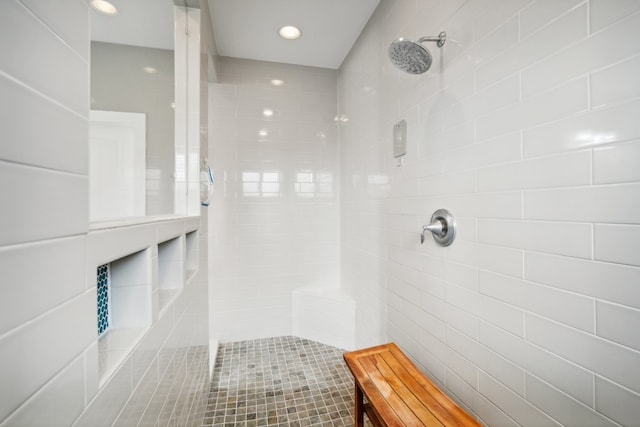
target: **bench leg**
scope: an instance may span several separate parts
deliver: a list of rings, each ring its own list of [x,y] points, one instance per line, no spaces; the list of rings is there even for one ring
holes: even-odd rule
[[[356,381],[355,387],[355,391],[354,420],[354,427],[364,427],[364,418],[363,420],[364,409],[363,394],[359,386]]]

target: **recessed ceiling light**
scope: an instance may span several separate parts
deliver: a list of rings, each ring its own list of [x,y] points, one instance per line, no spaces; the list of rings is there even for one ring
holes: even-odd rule
[[[301,35],[301,30],[294,26],[284,26],[280,28],[278,32],[280,36],[284,39],[289,40],[293,40],[298,39]]]
[[[269,109],[264,109],[262,113],[264,117],[272,117],[274,113],[273,110]]]
[[[284,83],[284,81],[280,79],[273,79],[270,81],[271,85],[276,86],[282,86]]]
[[[157,69],[153,67],[149,66],[147,66],[143,67],[143,69],[146,73],[151,74],[155,74],[157,73]]]
[[[112,16],[118,14],[117,8],[113,4],[108,1],[104,0],[91,0],[91,6],[97,11],[106,15]]]

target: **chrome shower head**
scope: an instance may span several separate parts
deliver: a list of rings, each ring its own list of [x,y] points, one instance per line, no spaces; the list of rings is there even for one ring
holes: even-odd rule
[[[388,52],[391,62],[399,69],[408,73],[415,74],[421,74],[427,71],[430,67],[432,63],[432,57],[430,52],[420,44],[427,41],[437,42],[437,46],[440,47],[444,45],[446,38],[446,32],[441,32],[437,38],[433,37],[423,37],[416,42],[402,39],[395,40],[388,48]]]

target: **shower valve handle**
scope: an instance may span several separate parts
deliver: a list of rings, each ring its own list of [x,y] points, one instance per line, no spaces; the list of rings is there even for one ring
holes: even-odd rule
[[[443,236],[446,232],[447,228],[446,224],[440,219],[437,219],[430,224],[423,226],[421,237],[421,243],[424,243],[425,237],[425,231],[429,231],[434,234],[439,236]]]
[[[431,232],[436,243],[441,246],[449,246],[455,238],[456,230],[456,224],[453,215],[448,211],[444,209],[440,209],[435,211],[431,218],[431,222],[427,225],[423,226],[421,236],[421,243],[423,244],[426,238],[424,234],[428,231]]]

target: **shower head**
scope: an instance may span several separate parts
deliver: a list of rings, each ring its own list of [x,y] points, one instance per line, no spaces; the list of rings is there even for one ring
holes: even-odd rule
[[[427,41],[436,42],[438,47],[442,47],[446,39],[446,32],[441,32],[438,37],[426,37],[420,38],[417,42],[401,39],[395,40],[389,47],[388,52],[391,62],[399,69],[411,74],[421,74],[427,71],[430,67],[432,63],[432,57],[430,52],[420,44]]]

